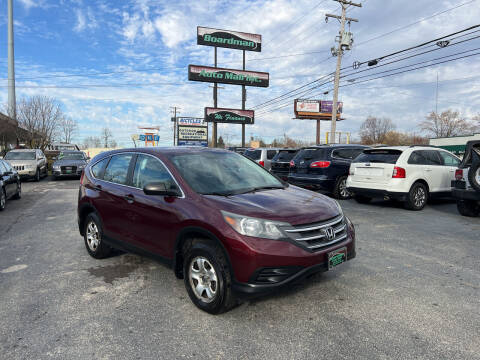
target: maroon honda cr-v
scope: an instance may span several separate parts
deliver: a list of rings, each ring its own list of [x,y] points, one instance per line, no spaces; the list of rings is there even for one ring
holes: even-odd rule
[[[213,314],[225,311],[236,304],[237,299],[259,295],[299,280],[315,272],[325,271],[355,257],[355,235],[353,226],[336,201],[317,193],[286,184],[249,159],[230,151],[195,147],[115,150],[98,155],[86,167],[81,180],[78,205],[78,222],[88,253],[95,258],[107,257],[113,247],[150,256],[170,265],[178,278],[183,278],[189,296],[198,308]]]

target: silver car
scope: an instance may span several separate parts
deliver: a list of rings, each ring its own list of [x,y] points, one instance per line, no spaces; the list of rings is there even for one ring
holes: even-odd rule
[[[275,155],[279,152],[280,148],[252,148],[245,150],[243,155],[253,160],[262,166],[266,169],[270,171],[271,169],[271,161]]]
[[[9,151],[5,156],[4,160],[8,161],[13,168],[17,171],[21,178],[32,178],[36,181],[40,181],[41,177],[48,175],[47,161],[44,154],[41,150],[37,149],[17,149]]]

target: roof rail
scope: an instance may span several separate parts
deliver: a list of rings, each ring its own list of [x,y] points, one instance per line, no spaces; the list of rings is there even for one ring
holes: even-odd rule
[[[432,145],[425,145],[418,144],[414,145],[412,145],[408,146],[411,148],[416,147],[429,147],[438,148],[438,146]]]

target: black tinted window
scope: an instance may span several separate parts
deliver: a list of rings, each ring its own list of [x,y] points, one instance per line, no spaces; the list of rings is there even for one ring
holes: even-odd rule
[[[352,159],[353,153],[352,154],[352,149],[337,149],[332,152],[332,157],[343,159]]]
[[[417,150],[412,153],[408,161],[409,164],[422,165],[442,165],[441,160],[438,151],[430,150]]]
[[[292,160],[296,153],[296,151],[294,150],[284,151],[280,150],[280,151],[273,159],[273,161],[286,162],[290,162],[288,161]]]
[[[110,158],[105,158],[97,163],[91,167],[91,171],[94,177],[100,179],[104,178],[103,177],[103,170],[105,166]]]
[[[130,161],[133,155],[131,154],[123,154],[119,155],[114,155],[111,159],[107,166],[103,179],[107,181],[124,185],[127,184],[127,178]]]
[[[133,186],[139,188],[143,189],[147,184],[157,182],[163,182],[167,184],[167,189],[174,187],[176,187],[174,181],[168,171],[162,163],[157,159],[150,156],[144,155],[138,155],[136,162],[135,167],[133,178]]]
[[[270,160],[274,158],[277,153],[277,150],[268,150],[267,153],[267,159]]]
[[[379,150],[366,150],[355,159],[354,162],[359,163],[384,163],[395,164],[402,152],[403,151],[392,149],[381,149],[383,150],[377,149]]]
[[[327,153],[326,149],[322,148],[304,148],[306,149],[301,149],[294,158],[294,160],[302,160],[300,159],[306,160],[315,159],[317,160],[326,159],[327,155]]]
[[[246,156],[253,160],[259,160],[261,156],[261,150],[246,150],[244,154]]]

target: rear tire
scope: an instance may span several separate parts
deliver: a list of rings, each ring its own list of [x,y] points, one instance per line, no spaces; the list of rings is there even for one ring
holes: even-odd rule
[[[361,204],[368,204],[372,199],[372,198],[360,195],[355,195],[354,198],[356,201],[357,202]]]
[[[457,207],[458,211],[462,216],[471,217],[476,217],[480,215],[480,206],[478,202],[473,200],[457,200]]]
[[[233,294],[232,287],[232,278],[228,262],[224,254],[222,249],[211,241],[206,239],[193,239],[185,243],[183,250],[183,257],[184,261],[183,265],[184,283],[188,294],[192,302],[200,309],[211,314],[219,314],[228,311],[236,305],[237,301]]]
[[[413,184],[407,196],[407,199],[404,204],[406,209],[416,211],[422,210],[425,206],[427,202],[428,198],[428,192],[427,187],[423,184],[418,182]]]
[[[97,214],[91,212],[87,217],[85,221],[84,234],[84,239],[86,248],[88,253],[93,257],[97,259],[101,259],[106,257],[110,255],[112,248],[103,242],[103,231],[100,220]]]
[[[351,194],[348,190],[346,186],[347,176],[342,176],[337,179],[333,193],[334,198],[342,200],[345,200],[351,198]]]
[[[475,162],[470,168],[468,174],[468,179],[470,183],[470,184],[476,191],[480,191],[480,162]]]

